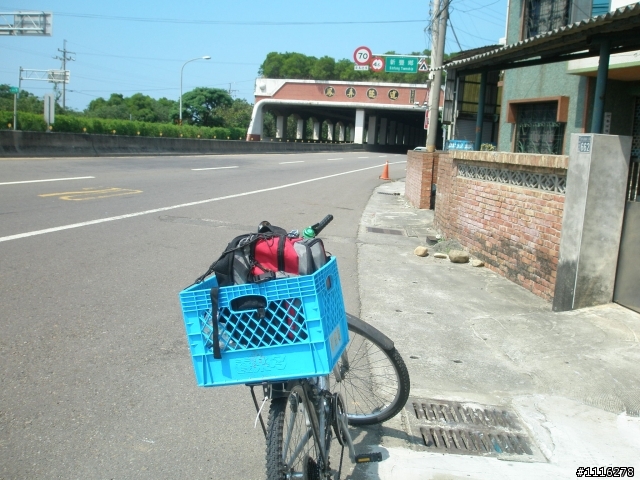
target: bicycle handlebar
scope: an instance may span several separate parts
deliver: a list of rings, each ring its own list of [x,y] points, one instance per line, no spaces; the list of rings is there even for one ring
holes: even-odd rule
[[[333,215],[329,214],[328,215],[324,217],[321,221],[315,224],[310,227],[315,233],[317,235],[334,219]]]

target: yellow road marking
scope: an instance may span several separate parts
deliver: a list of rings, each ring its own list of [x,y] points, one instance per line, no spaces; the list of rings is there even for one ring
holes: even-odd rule
[[[78,201],[85,200],[106,198],[110,197],[128,195],[142,193],[142,190],[125,189],[113,187],[111,188],[105,188],[99,189],[85,188],[81,191],[63,192],[37,195],[40,197],[59,197],[60,200],[67,200]]]

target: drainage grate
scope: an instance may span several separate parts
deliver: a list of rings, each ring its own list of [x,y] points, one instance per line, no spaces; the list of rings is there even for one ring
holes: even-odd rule
[[[400,230],[374,227],[366,227],[367,232],[374,233],[386,234],[397,235],[404,235],[404,232]]]
[[[418,449],[435,452],[485,456],[513,456],[531,461],[544,461],[544,458],[530,438],[514,413],[502,407],[486,406],[442,400],[409,398],[406,406],[413,443]]]

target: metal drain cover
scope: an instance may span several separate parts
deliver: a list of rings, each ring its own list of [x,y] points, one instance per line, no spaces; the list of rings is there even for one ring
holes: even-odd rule
[[[491,406],[434,399],[419,399],[410,397],[406,405],[413,445],[418,449],[431,452],[500,457],[508,456],[523,461],[546,461],[543,455],[529,437],[525,429],[521,424],[516,414],[503,407]]]
[[[386,234],[397,235],[404,235],[404,232],[400,230],[383,228],[375,227],[366,227],[367,232],[374,233]]]

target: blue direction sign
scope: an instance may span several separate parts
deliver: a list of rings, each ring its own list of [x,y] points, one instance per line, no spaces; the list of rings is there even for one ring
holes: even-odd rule
[[[387,57],[385,63],[385,72],[390,73],[417,73],[418,69],[418,58],[414,57],[409,57],[398,56],[394,57]]]

